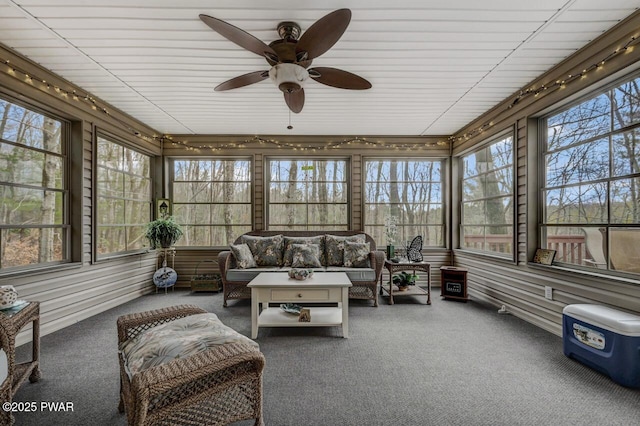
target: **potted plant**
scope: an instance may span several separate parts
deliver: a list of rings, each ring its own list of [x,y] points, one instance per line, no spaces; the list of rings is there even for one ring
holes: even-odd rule
[[[416,284],[416,280],[420,277],[414,273],[410,273],[403,271],[398,274],[393,276],[392,282],[398,287],[399,291],[407,291],[408,287]]]
[[[182,236],[183,232],[179,224],[177,224],[172,216],[157,219],[147,224],[145,236],[149,241],[152,249],[161,248],[168,248],[175,244]]]

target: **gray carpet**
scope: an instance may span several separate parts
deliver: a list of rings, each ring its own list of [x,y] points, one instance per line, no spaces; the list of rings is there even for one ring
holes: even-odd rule
[[[339,328],[281,329],[261,329],[258,340],[267,362],[264,374],[264,419],[266,425],[628,425],[640,424],[640,392],[617,385],[608,378],[564,356],[560,338],[510,315],[498,315],[495,308],[473,301],[466,303],[442,300],[436,295],[431,306],[424,306],[424,299],[401,299],[391,307],[383,297],[379,309],[359,300],[350,302],[350,339],[342,339]],[[247,301],[231,302],[229,308],[222,308],[222,294],[177,292],[145,296],[42,338],[41,361],[43,379],[35,384],[25,382],[17,393],[15,401],[71,401],[75,407],[72,413],[16,413],[16,425],[126,425],[126,418],[117,411],[119,382],[116,348],[116,318],[122,314],[184,303],[195,304],[217,314],[224,323],[250,336],[250,306]],[[19,347],[18,356],[27,359],[31,344]]]

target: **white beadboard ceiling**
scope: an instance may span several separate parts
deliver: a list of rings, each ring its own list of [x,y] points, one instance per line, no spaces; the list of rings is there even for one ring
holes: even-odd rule
[[[318,0],[230,0],[0,0],[0,42],[163,133],[179,134],[406,135],[450,135],[607,30],[639,8],[638,0]],[[296,21],[304,30],[327,13],[345,7],[352,10],[352,20],[344,35],[328,52],[314,60],[313,66],[337,67],[357,74],[371,81],[373,88],[365,91],[340,90],[310,80],[305,87],[306,101],[301,114],[291,114],[292,130],[286,128],[290,116],[281,93],[269,80],[226,92],[213,92],[215,85],[239,75],[269,68],[264,59],[243,49],[214,32],[197,17],[202,13],[217,17],[247,31],[267,43],[279,38],[275,28],[280,21]]]

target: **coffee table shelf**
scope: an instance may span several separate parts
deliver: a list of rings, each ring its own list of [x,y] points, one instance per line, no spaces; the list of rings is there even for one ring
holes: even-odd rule
[[[299,322],[297,315],[287,313],[278,307],[270,307],[262,310],[258,319],[258,325],[261,327],[287,327],[340,326],[342,323],[342,309],[334,307],[308,307],[311,314],[311,322]]]
[[[343,337],[348,338],[348,290],[352,285],[345,272],[326,272],[316,273],[310,278],[304,281],[299,281],[288,277],[286,272],[264,272],[257,275],[248,285],[251,290],[252,307],[251,311],[252,327],[252,339],[257,338],[259,327],[318,327],[341,326]],[[280,307],[271,307],[269,304],[296,303],[310,310],[310,322],[299,322],[298,316],[284,312]],[[304,304],[327,304],[336,306],[309,307]]]

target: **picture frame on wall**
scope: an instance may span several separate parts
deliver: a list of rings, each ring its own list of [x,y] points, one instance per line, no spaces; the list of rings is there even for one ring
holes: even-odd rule
[[[156,219],[166,218],[172,215],[172,204],[170,200],[166,198],[157,198],[156,201]]]
[[[543,249],[537,249],[533,259],[533,263],[543,264],[544,265],[551,265],[554,259],[557,250]]]

